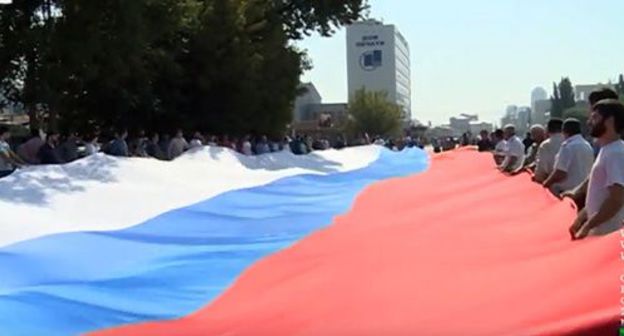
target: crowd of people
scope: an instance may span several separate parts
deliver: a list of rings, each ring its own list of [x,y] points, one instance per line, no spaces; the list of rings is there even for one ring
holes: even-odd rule
[[[124,130],[113,132],[111,136],[105,137],[95,134],[82,136],[71,133],[62,136],[57,132],[51,131],[45,134],[36,129],[32,131],[30,137],[22,143],[10,145],[11,134],[8,128],[0,126],[0,178],[7,176],[19,168],[29,165],[69,163],[81,158],[100,152],[119,157],[140,157],[164,160],[173,160],[189,149],[205,146],[218,146],[231,149],[245,155],[259,155],[287,150],[296,155],[304,155],[316,150],[341,149],[350,145],[359,145],[374,144],[384,146],[393,150],[401,150],[406,147],[424,147],[422,139],[407,137],[392,140],[376,136],[371,138],[367,133],[349,144],[343,136],[337,136],[331,141],[324,137],[314,137],[306,135],[287,136],[279,140],[270,139],[266,136],[245,136],[241,138],[231,138],[227,135],[221,136],[206,135],[196,132],[188,139],[180,129],[171,137],[165,134],[153,133],[148,136],[143,130],[130,137],[128,131]]]
[[[621,228],[624,221],[624,135],[624,106],[618,99],[618,95],[610,89],[600,89],[589,96],[590,107],[588,124],[589,134],[583,134],[580,120],[571,118],[564,120],[553,117],[545,126],[537,124],[532,126],[524,141],[517,136],[514,125],[508,125],[491,133],[483,130],[476,141],[479,151],[491,151],[498,169],[505,173],[513,175],[526,171],[531,172],[533,181],[542,185],[557,196],[572,198],[580,210],[577,218],[569,229],[573,239],[581,239],[590,234],[595,235],[605,234]],[[173,160],[189,149],[206,145],[227,147],[246,155],[258,155],[285,150],[301,155],[317,150],[346,147],[347,143],[344,138],[338,137],[332,142],[326,139],[307,136],[286,137],[280,140],[269,140],[266,136],[234,138],[201,135],[198,131],[188,140],[180,130],[172,137],[155,133],[147,137],[142,130],[129,140],[127,131],[115,132],[112,138],[101,143],[98,135],[80,137],[74,133],[62,137],[56,132],[50,132],[45,136],[35,129],[28,140],[12,149],[8,142],[11,135],[7,127],[0,127],[0,178],[10,175],[15,169],[26,165],[67,163],[101,151],[110,155],[124,157],[149,157],[162,160]],[[424,147],[425,139],[406,137],[393,140],[377,137],[371,138],[364,134],[354,145],[377,144],[396,151],[408,147]],[[468,134],[459,139],[431,139],[435,151],[447,150],[459,145],[474,144]]]
[[[588,122],[589,134],[584,135],[582,131],[583,127],[579,120],[571,118],[565,120],[552,118],[545,127],[538,124],[532,126],[529,134],[523,141],[517,136],[513,125],[508,125],[490,134],[486,131],[481,132],[477,145],[480,151],[492,151],[494,160],[500,171],[513,175],[527,170],[533,175],[532,180],[542,185],[560,198],[568,197],[573,199],[579,210],[578,216],[570,228],[570,233],[573,239],[582,239],[589,235],[604,235],[622,228],[624,221],[624,142],[622,138],[624,131],[624,105],[618,100],[618,96],[614,91],[605,88],[591,93],[589,97],[590,109]]]
[[[180,156],[187,150],[205,145],[210,146],[219,146],[232,149],[246,155],[259,155],[283,150],[287,148],[296,154],[305,154],[315,150],[327,149],[331,146],[327,140],[298,136],[293,139],[287,138],[280,141],[270,141],[266,136],[234,138],[227,136],[217,137],[196,132],[188,139],[180,129],[172,136],[155,133],[148,136],[144,131],[139,131],[130,138],[127,130],[115,131],[111,137],[104,138],[96,134],[81,136],[72,133],[62,136],[57,132],[51,131],[45,134],[37,130],[33,130],[29,139],[22,143],[10,147],[9,142],[11,135],[7,127],[0,127],[0,177],[7,176],[16,169],[27,165],[50,164],[60,164],[72,162],[80,158],[100,152],[119,157],[137,157],[152,158],[162,160],[172,160]],[[338,147],[344,147],[338,140],[334,145]]]

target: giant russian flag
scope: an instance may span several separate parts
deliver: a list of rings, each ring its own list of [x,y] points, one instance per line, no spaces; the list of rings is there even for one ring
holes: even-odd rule
[[[569,201],[560,201],[522,175],[510,178],[497,173],[489,156],[466,149],[429,157],[422,150],[391,152],[375,146],[296,157],[283,153],[248,159],[222,149],[207,148],[170,163],[97,156],[65,166],[34,168],[0,181],[0,335],[69,335],[92,332],[103,335],[605,335],[614,334],[619,323],[622,262],[619,234],[571,243],[567,229],[576,212]]]

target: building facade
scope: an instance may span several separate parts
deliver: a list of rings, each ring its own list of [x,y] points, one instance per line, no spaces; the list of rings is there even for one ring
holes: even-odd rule
[[[615,89],[614,85],[610,84],[590,84],[588,85],[576,85],[574,89],[575,99],[578,102],[588,102],[589,96],[591,92],[599,90],[604,88]]]
[[[476,137],[479,133],[484,130],[490,132],[493,130],[493,126],[491,123],[480,121],[478,115],[474,114],[467,114],[463,113],[456,117],[449,118],[449,125],[445,126],[447,128],[452,131],[450,136],[459,137],[465,133],[469,133]]]
[[[295,101],[293,112],[293,121],[291,125],[291,130],[295,133],[315,134],[320,135],[335,132],[345,125],[348,117],[348,105],[345,103],[322,103],[322,97],[316,88],[312,83],[302,83],[299,87],[301,92]]]
[[[299,86],[299,88],[301,91],[300,95],[296,99],[294,104],[293,119],[294,122],[298,122],[309,119],[310,110],[310,106],[317,105],[322,103],[322,98],[320,94],[316,88],[312,83],[304,83]]]
[[[549,117],[549,113],[552,107],[552,103],[550,99],[543,100],[534,101],[533,105],[531,117],[533,124],[540,124],[545,126],[547,124]]]
[[[536,122],[532,120],[533,115],[530,107],[526,106],[519,107],[515,105],[511,105],[506,108],[505,116],[501,120],[501,124],[503,128],[507,125],[513,125],[516,129],[516,134],[521,135],[527,132],[530,128],[531,123],[532,124]]]
[[[449,125],[451,129],[453,129],[456,135],[460,135],[466,132],[471,132],[471,126],[470,126],[472,122],[478,122],[478,116],[476,115],[462,114],[457,117],[453,117],[449,118]]]
[[[540,101],[548,99],[548,94],[546,90],[544,88],[540,87],[536,87],[531,93],[531,105],[532,109],[537,101]]]
[[[478,135],[482,131],[493,132],[494,128],[493,124],[486,122],[475,121],[471,121],[470,124],[470,133],[474,136]]]
[[[347,27],[347,56],[349,101],[353,98],[356,92],[363,88],[369,91],[383,91],[387,93],[389,99],[402,107],[405,120],[411,119],[411,73],[409,44],[394,25],[387,25],[375,20],[367,21],[357,22]]]

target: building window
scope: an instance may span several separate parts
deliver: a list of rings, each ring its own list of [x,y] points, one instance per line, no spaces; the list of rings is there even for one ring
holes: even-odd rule
[[[361,67],[365,70],[370,71],[382,66],[382,50],[374,50],[372,51],[368,51],[362,54],[360,61]]]
[[[371,53],[367,53],[364,57],[364,65],[368,67],[374,67],[381,66],[382,62],[382,54],[381,50],[375,50]]]

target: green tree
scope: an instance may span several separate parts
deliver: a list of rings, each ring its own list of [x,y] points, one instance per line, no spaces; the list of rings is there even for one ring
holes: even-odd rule
[[[54,94],[48,83],[49,73],[47,65],[51,38],[53,34],[57,16],[52,15],[52,8],[59,2],[50,0],[24,0],[15,1],[11,4],[0,6],[0,65],[0,86],[1,92],[9,101],[23,103],[31,118],[31,123],[37,127],[43,117]]]
[[[245,0],[216,1],[202,7],[197,30],[191,38],[188,45],[188,53],[182,55],[180,63],[184,69],[183,92],[172,103],[187,122],[187,126],[215,132],[241,133],[254,132],[278,136],[290,121],[292,108],[299,77],[305,66],[305,56],[299,51],[290,45],[281,24],[268,25],[250,35],[246,29],[246,21],[261,18],[270,19],[271,12],[261,7],[249,5]],[[274,22],[279,22],[278,17],[273,17]]]
[[[178,121],[174,106],[168,106],[170,110],[164,109],[162,103],[163,97],[176,93],[163,90],[164,83],[175,83],[176,75],[182,76],[182,69],[175,58],[178,51],[184,48],[183,37],[191,28],[187,20],[193,16],[193,1],[153,0],[120,1],[114,0],[91,1],[77,0],[65,0],[62,8],[63,16],[58,25],[51,68],[56,69],[58,80],[53,81],[56,91],[63,93],[58,109],[62,111],[61,121],[64,128],[84,130],[97,126],[108,129],[113,127],[154,128],[166,123],[172,124]]]
[[[331,1],[221,0],[21,0],[0,8],[0,76],[4,95],[12,101],[24,103],[32,111],[39,111],[38,106],[49,114],[49,125],[82,131],[94,128],[124,127],[163,130],[179,127],[230,133],[257,132],[278,135],[290,121],[292,108],[300,75],[310,64],[305,53],[293,46],[292,39],[299,39],[313,32],[331,36],[335,28],[362,17],[367,9],[366,0]]]
[[[367,91],[363,88],[356,92],[353,100],[349,105],[348,111],[349,115],[349,120],[347,128],[350,133],[355,136],[360,134],[367,133],[372,136],[380,135],[381,136],[392,136],[400,133],[402,124],[402,112],[400,106],[388,100],[388,94],[385,92],[375,92]]]
[[[251,20],[247,27],[247,31],[254,32],[272,24],[272,17],[278,17],[280,22],[284,27],[288,38],[298,40],[310,35],[314,32],[318,32],[323,36],[330,36],[335,33],[335,29],[362,18],[367,13],[369,6],[367,0],[331,1],[323,0],[309,0],[305,1],[297,0],[262,0],[267,11],[268,17],[259,17],[255,20]]]
[[[553,94],[551,97],[551,101],[552,105],[551,110],[551,117],[556,117],[561,118],[566,110],[572,108],[576,106],[575,96],[572,84],[569,78],[565,77],[566,78],[562,78],[559,84],[553,83]]]
[[[556,83],[553,83],[553,94],[552,94],[550,99],[551,101],[551,105],[550,116],[554,118],[561,118],[563,115],[563,109],[560,96],[559,93],[559,89]]]
[[[559,84],[559,93],[561,101],[562,107],[565,110],[575,107],[576,105],[574,90],[571,82],[569,78],[565,76]]]

